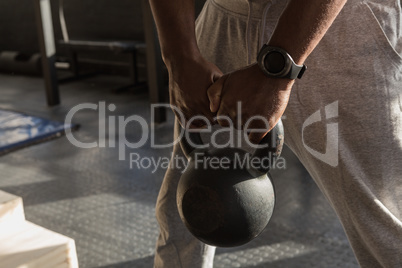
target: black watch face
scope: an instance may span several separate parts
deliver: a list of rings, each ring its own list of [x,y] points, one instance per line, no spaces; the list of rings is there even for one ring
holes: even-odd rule
[[[284,69],[286,64],[286,60],[282,53],[275,51],[271,51],[265,56],[264,63],[266,70],[273,74],[280,73]]]

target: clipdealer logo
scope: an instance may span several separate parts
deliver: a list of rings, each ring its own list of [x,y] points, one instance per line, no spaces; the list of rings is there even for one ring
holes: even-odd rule
[[[332,103],[325,106],[325,116],[322,116],[321,110],[318,110],[308,117],[303,124],[302,129],[302,141],[304,146],[308,152],[316,158],[325,163],[333,167],[338,166],[339,162],[339,144],[338,122],[326,123],[326,144],[325,153],[321,153],[306,144],[305,139],[304,132],[306,128],[314,123],[339,117],[338,116],[338,100]]]
[[[84,103],[76,105],[67,114],[65,120],[65,124],[71,124],[75,115],[86,110],[90,110],[97,111],[98,117],[98,141],[83,142],[77,139],[73,134],[71,129],[66,129],[66,136],[70,143],[77,147],[85,149],[98,147],[101,148],[107,147],[118,148],[118,160],[126,160],[127,148],[134,149],[140,148],[150,141],[150,146],[155,149],[172,147],[179,142],[181,138],[189,138],[181,133],[177,139],[169,143],[163,144],[156,144],[155,139],[156,135],[147,120],[139,115],[121,116],[110,114],[116,110],[116,104],[111,104],[107,105],[104,101],[97,104],[93,103]],[[338,100],[324,107],[325,114],[318,110],[309,116],[303,124],[301,133],[303,145],[310,154],[321,161],[331,166],[336,167],[339,161],[338,130],[338,123],[334,122],[326,123],[326,145],[325,152],[322,153],[306,144],[304,132],[306,128],[315,123],[320,121],[333,119],[338,117]],[[175,159],[166,157],[158,159],[142,156],[138,153],[131,152],[129,157],[130,163],[130,168],[152,168],[152,172],[156,172],[157,167],[167,168],[170,161],[175,168],[185,168],[187,163],[187,159]],[[229,121],[226,117],[231,127],[226,130],[222,129],[211,133],[211,144],[217,148],[231,146],[239,148],[243,146],[240,139],[233,136],[234,123]],[[141,137],[135,142],[128,141],[126,135],[126,128],[129,123],[136,123]],[[169,104],[153,104],[151,107],[151,123],[155,117],[154,112],[156,108],[175,109],[180,116],[181,112],[177,107],[173,107]],[[226,132],[229,134],[229,140],[223,144],[220,144],[215,140],[217,132]],[[199,130],[201,132],[212,132],[211,125],[208,125],[206,129]],[[258,148],[258,145],[251,144],[248,139],[244,139],[248,146]],[[255,116],[252,120],[262,120],[266,118],[260,116]],[[243,130],[243,135],[247,138],[247,132]],[[238,103],[238,111],[242,108]],[[210,145],[204,144],[205,148]],[[246,124],[248,127],[250,120]],[[208,123],[207,118],[204,122]],[[265,123],[269,126],[268,122]]]

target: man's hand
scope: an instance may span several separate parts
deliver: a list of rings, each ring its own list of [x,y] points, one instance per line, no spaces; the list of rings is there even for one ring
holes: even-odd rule
[[[267,78],[259,68],[255,63],[243,69],[232,72],[223,76],[208,89],[208,97],[210,101],[210,108],[212,112],[217,112],[218,122],[221,126],[229,126],[229,122],[221,116],[228,116],[236,128],[258,129],[261,131],[255,132],[250,132],[249,138],[252,143],[258,143],[265,135],[270,130],[274,127],[284,113],[289,99],[292,86],[294,81],[289,79],[275,78]],[[238,102],[241,102],[241,110],[238,112]]]
[[[222,75],[222,72],[213,64],[207,61],[202,57],[196,41],[195,32],[195,14],[194,1],[190,0],[149,0],[155,20],[163,59],[167,67],[169,74],[169,88],[171,105],[182,126],[187,123],[181,120],[188,121],[195,115],[205,116],[208,120],[212,120],[213,114],[209,109],[209,103],[206,91],[210,85]],[[205,120],[192,121],[191,127],[201,127],[206,124]]]
[[[219,116],[227,115],[232,119],[235,126],[239,117],[241,116],[240,126],[244,128],[247,120],[255,116],[261,116],[268,121],[269,126],[265,126],[265,123],[261,120],[251,122],[247,129],[254,128],[262,128],[268,131],[273,128],[282,115],[288,103],[292,86],[294,81],[288,79],[276,78],[269,78],[265,76],[256,64],[255,64],[224,76],[215,83],[208,91],[208,95],[211,102],[211,112],[217,111]],[[304,1],[290,0],[287,6],[283,12],[269,41],[268,45],[282,48],[290,54],[296,64],[301,66],[320,41],[346,2],[346,0],[310,0]],[[259,142],[265,133],[255,133],[248,136],[253,143]],[[242,103],[242,110],[238,113],[236,110],[238,100]],[[227,125],[227,121],[222,119],[217,122],[223,126]]]
[[[205,120],[190,120],[195,116],[202,116],[211,122],[215,114],[209,110],[209,100],[207,94],[208,87],[221,77],[222,73],[217,66],[207,61],[199,55],[200,56],[180,57],[177,61],[168,63],[170,103],[172,108],[183,127],[187,126],[187,122],[191,121],[190,128],[199,128],[204,126],[207,122]]]

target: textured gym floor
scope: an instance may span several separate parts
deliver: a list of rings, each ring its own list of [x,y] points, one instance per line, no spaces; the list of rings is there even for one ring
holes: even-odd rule
[[[153,267],[154,247],[158,232],[154,206],[165,169],[161,168],[155,171],[130,166],[128,153],[136,153],[143,157],[159,156],[169,158],[171,149],[151,149],[148,143],[140,149],[127,149],[126,160],[118,160],[118,148],[102,148],[80,149],[71,144],[65,136],[51,141],[19,150],[0,157],[0,189],[23,197],[26,217],[30,221],[75,239],[80,267]],[[217,250],[214,267],[321,267],[358,267],[342,228],[331,207],[308,175],[289,151],[285,149],[286,169],[273,173],[277,196],[277,203],[272,220],[261,236],[244,246]],[[0,74],[0,109],[8,109],[56,120],[64,121],[66,115],[73,106],[84,103],[97,103],[116,104],[116,111],[107,111],[106,116],[122,116],[139,115],[150,121],[149,103],[146,93],[135,94],[131,91],[116,95],[111,90],[127,83],[127,78],[108,76],[100,76],[66,84],[60,86],[62,105],[51,108],[46,106],[43,81],[39,78]],[[73,134],[76,139],[83,142],[102,142],[104,138],[99,136],[98,111],[87,109],[76,114],[72,121],[81,125],[81,129]],[[154,127],[157,143],[167,142],[172,139],[173,117],[169,111],[169,122]],[[134,142],[140,140],[139,124],[127,124],[126,133],[127,140]]]

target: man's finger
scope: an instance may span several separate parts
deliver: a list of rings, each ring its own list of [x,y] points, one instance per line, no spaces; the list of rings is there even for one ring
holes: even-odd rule
[[[224,83],[228,76],[226,75],[225,75],[220,78],[208,88],[207,92],[208,98],[210,102],[210,109],[212,113],[216,113],[218,111],[220,103],[222,90],[223,90]]]
[[[250,134],[249,132],[248,138],[251,143],[256,145],[260,143],[260,142],[266,134],[267,133],[257,132],[251,132]]]
[[[268,120],[262,117],[257,117],[253,120],[251,120],[249,124],[245,130],[248,134],[249,141],[253,144],[259,144],[259,143],[262,139],[268,132],[271,128],[269,123]]]

